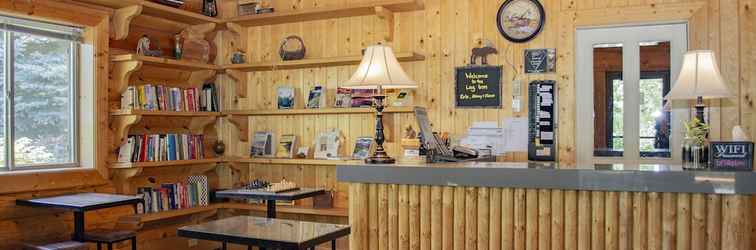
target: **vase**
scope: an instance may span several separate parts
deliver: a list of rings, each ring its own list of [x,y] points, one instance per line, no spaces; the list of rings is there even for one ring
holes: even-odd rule
[[[218,155],[223,155],[225,151],[225,145],[223,141],[222,140],[218,140],[213,147],[214,152]]]
[[[686,138],[683,140],[682,151],[682,160],[683,168],[688,169],[706,169],[708,160],[708,148],[706,143],[698,143],[697,140],[690,138]]]

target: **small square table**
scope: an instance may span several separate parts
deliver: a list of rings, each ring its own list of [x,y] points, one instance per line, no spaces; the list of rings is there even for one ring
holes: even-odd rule
[[[330,241],[332,250],[335,250],[335,240],[350,234],[351,226],[345,225],[279,219],[249,216],[236,216],[195,225],[185,226],[178,229],[178,236],[189,238],[222,242],[222,249],[227,250],[227,243],[245,245],[249,247],[253,246],[296,250],[313,249],[318,245]]]
[[[290,201],[302,199],[319,195],[324,194],[326,190],[319,188],[299,188],[301,189],[277,193],[264,191],[256,189],[235,189],[219,191],[215,192],[215,196],[218,198],[254,199],[266,200],[267,206],[267,218],[276,218],[276,200],[286,201]]]
[[[84,242],[85,225],[84,213],[89,211],[126,205],[134,205],[136,213],[136,205],[143,201],[140,197],[133,196],[112,194],[100,193],[79,193],[41,198],[25,199],[16,200],[16,204],[20,206],[24,206],[62,209],[74,212],[74,230],[73,241]]]

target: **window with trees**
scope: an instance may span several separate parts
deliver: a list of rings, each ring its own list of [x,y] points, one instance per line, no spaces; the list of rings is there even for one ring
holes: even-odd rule
[[[66,167],[78,166],[77,107],[77,80],[78,48],[82,33],[80,28],[53,24],[10,17],[0,16],[0,77],[0,87],[4,94],[0,95],[0,153],[0,167],[4,170],[23,170],[39,168]]]

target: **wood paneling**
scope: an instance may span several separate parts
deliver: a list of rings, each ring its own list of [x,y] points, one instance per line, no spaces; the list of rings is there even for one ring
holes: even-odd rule
[[[457,249],[706,249],[750,249],[751,229],[751,197],[740,195],[708,195],[708,199],[699,194],[671,193],[645,193],[527,189],[486,188],[480,187],[454,187],[454,211],[443,216],[455,222],[453,227],[446,226],[443,220],[430,220],[428,227],[435,228],[443,235],[450,234],[455,235],[447,241]],[[379,240],[373,234],[359,233],[369,228],[379,231],[392,231],[391,226],[397,227],[401,233],[402,224],[414,222],[414,218],[403,216],[400,207],[396,222],[372,224],[354,217],[365,216],[374,211],[351,209],[350,218],[353,224],[351,239],[353,244],[376,241],[406,249],[402,242],[416,242],[433,245],[432,239],[415,234]],[[398,196],[389,196],[388,203],[402,204],[401,190],[414,189],[411,185],[368,184],[400,191]],[[352,191],[350,199],[370,203],[366,196]],[[438,206],[438,201],[419,199],[419,206],[429,202],[430,207]],[[365,184],[351,184],[350,190],[364,189]],[[419,216],[429,216],[433,217],[433,211],[419,211]],[[707,214],[701,212],[707,208],[722,208]],[[378,207],[378,214],[392,207]],[[361,249],[378,249],[370,245],[364,245]],[[493,202],[501,209],[488,209]],[[697,238],[691,237],[692,232],[697,232]],[[500,223],[501,227],[489,227]],[[694,231],[689,225],[697,225]],[[584,237],[575,237],[575,232]],[[691,206],[695,214],[691,216]],[[567,232],[563,237],[561,231]]]

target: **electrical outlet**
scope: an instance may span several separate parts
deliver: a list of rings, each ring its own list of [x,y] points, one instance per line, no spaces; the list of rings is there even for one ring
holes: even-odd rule
[[[194,247],[198,245],[198,240],[196,239],[189,239],[188,242],[188,247]]]

